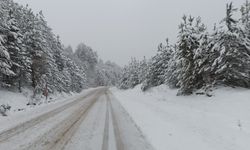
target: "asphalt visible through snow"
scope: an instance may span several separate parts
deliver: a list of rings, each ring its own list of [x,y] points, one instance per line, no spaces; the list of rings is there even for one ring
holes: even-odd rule
[[[16,125],[16,126],[3,130],[0,134],[0,150],[4,149],[13,150],[92,150],[153,150],[152,146],[147,141],[140,130],[122,106],[113,95],[106,86],[92,90],[72,101],[49,111],[29,120]]]

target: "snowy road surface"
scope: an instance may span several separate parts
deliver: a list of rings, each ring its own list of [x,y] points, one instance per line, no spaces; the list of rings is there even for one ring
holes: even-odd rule
[[[149,143],[148,143],[139,129],[125,110],[113,96],[111,92],[107,88],[103,87],[104,88],[98,88],[87,92],[68,102],[62,102],[62,104],[57,107],[51,107],[51,109],[23,121],[20,119],[10,126],[2,126],[0,130],[0,150],[4,149],[13,150],[59,150],[63,149],[68,150],[140,150],[151,150],[153,149]]]

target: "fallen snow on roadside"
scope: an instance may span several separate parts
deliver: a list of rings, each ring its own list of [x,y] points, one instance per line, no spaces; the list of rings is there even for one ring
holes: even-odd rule
[[[47,103],[45,98],[41,98],[41,102],[36,106],[27,106],[26,104],[28,103],[32,96],[32,91],[28,89],[23,89],[23,91],[22,93],[9,91],[5,90],[0,90],[0,105],[7,105],[11,106],[11,109],[7,113],[8,116],[15,115],[15,114],[20,112],[27,111],[30,109],[37,108],[37,106],[40,107],[44,105],[47,105]],[[76,95],[76,93],[54,93],[53,95],[49,95],[48,99],[47,101],[53,103],[71,96]],[[0,120],[2,116],[0,114]]]
[[[163,86],[156,87],[146,92],[141,92],[140,85],[133,89],[124,91],[113,88],[112,91],[117,98],[125,108],[142,131],[147,139],[149,140],[156,150],[167,150],[165,149],[175,150],[249,150],[250,146],[250,90],[244,89],[220,88],[214,91],[213,97],[199,96],[176,96],[177,91],[170,89],[166,86],[162,85]]]
[[[27,106],[28,98],[20,93],[9,92],[5,91],[0,91],[0,94],[4,94],[0,96],[0,102],[3,103],[7,103],[12,106],[12,111],[5,117],[0,115],[0,132],[15,126],[19,124],[27,121],[40,115],[50,111],[71,102],[76,99],[83,96],[93,90],[93,88],[82,91],[81,93],[63,94],[54,95],[51,103],[44,103],[40,105],[36,106]],[[18,109],[23,109],[19,112]]]

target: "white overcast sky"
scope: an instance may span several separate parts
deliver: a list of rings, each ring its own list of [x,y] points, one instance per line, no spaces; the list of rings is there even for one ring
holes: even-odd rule
[[[49,25],[53,28],[54,32],[60,36],[65,46],[70,45],[74,48],[81,42],[83,42],[97,51],[100,57],[105,60],[110,60],[122,65],[126,64],[130,59],[132,57],[141,58],[145,56],[149,58],[155,54],[157,50],[157,46],[160,42],[164,42],[168,36],[173,43],[176,39],[178,25],[180,22],[183,14],[190,14],[194,16],[201,16],[203,21],[208,27],[212,27],[214,23],[219,22],[225,15],[225,7],[226,3],[232,1],[237,8],[246,1],[244,0],[14,0],[17,2],[23,4],[28,4],[36,12],[42,10],[47,20]]]

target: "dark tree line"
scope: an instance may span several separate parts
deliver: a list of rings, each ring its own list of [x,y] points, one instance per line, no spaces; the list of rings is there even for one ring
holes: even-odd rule
[[[213,32],[208,32],[207,28],[201,21],[200,17],[196,18],[189,16],[183,16],[181,24],[179,26],[178,41],[174,44],[169,44],[168,39],[166,44],[159,44],[157,54],[149,60],[142,70],[146,71],[146,77],[140,75],[138,67],[139,65],[137,60],[132,60],[130,64],[124,68],[120,84],[120,88],[124,89],[131,88],[138,84],[142,84],[142,90],[146,90],[157,85],[166,84],[173,88],[179,88],[178,95],[187,95],[191,94],[195,91],[201,89],[208,93],[214,86],[221,85],[250,88],[250,4],[247,0],[240,9],[235,9],[232,3],[226,5],[226,14],[219,25],[220,26],[214,26]],[[234,18],[234,13],[239,10],[242,16],[238,19]],[[136,65],[138,69],[134,69]]]

